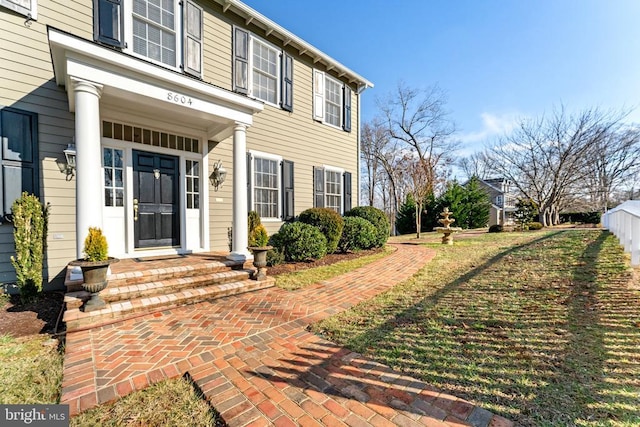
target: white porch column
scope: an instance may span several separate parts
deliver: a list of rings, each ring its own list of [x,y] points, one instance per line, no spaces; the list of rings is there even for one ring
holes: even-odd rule
[[[99,101],[102,91],[102,85],[72,78],[75,103],[75,134],[76,156],[76,246],[77,258],[83,258],[83,246],[89,227],[102,227],[102,218],[101,211],[102,198],[101,191],[102,187],[101,162],[101,141]]]
[[[233,205],[232,242],[232,251],[228,258],[233,260],[242,261],[253,258],[247,249],[248,243],[248,215],[247,192],[246,139],[246,130],[247,126],[245,124],[237,123],[234,129],[233,140]]]

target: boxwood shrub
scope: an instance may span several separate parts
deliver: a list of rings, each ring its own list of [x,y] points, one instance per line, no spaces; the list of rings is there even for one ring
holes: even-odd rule
[[[317,227],[325,236],[327,240],[327,253],[332,253],[336,252],[344,226],[344,221],[340,214],[329,208],[311,208],[302,212],[299,216],[299,221]]]
[[[385,214],[381,210],[371,206],[359,206],[361,207],[356,207],[345,213],[345,217],[359,217],[368,220],[376,229],[376,239],[373,247],[382,247],[388,241],[390,230],[390,224],[388,219]]]
[[[284,224],[281,228],[276,239],[272,239],[272,243],[280,250],[284,252],[285,261],[307,261],[319,259],[323,257],[327,254],[327,238],[321,233],[319,229],[311,225],[300,222]]]
[[[494,224],[490,226],[488,232],[491,233],[495,233],[502,232],[503,230],[503,226],[498,224]]]
[[[339,247],[342,252],[363,250],[364,249],[369,249],[375,246],[377,238],[377,231],[374,225],[364,218],[356,217],[344,217],[344,228],[339,243]]]

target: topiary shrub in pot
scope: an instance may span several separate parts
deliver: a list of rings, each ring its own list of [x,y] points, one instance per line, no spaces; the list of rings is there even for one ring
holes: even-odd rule
[[[87,292],[91,293],[91,297],[83,306],[84,312],[96,310],[102,308],[107,304],[100,298],[99,293],[107,287],[107,275],[110,264],[120,261],[118,258],[108,257],[108,243],[100,228],[94,227],[90,227],[87,237],[85,238],[83,251],[85,255],[85,258],[68,263],[73,266],[78,266],[82,269],[83,279],[83,287]]]
[[[374,247],[383,247],[389,238],[390,230],[390,224],[388,219],[384,212],[372,206],[358,206],[345,213],[345,217],[359,217],[368,220],[376,229],[377,235]]]
[[[302,212],[299,216],[299,221],[317,227],[325,236],[327,240],[327,253],[332,253],[336,252],[344,226],[344,219],[334,210],[327,208],[311,208]]]
[[[266,279],[267,275],[267,252],[273,248],[268,245],[269,239],[268,234],[265,228],[261,223],[259,215],[254,211],[250,211],[248,217],[249,236],[248,239],[248,248],[252,253],[254,257],[253,262],[254,267],[256,267],[256,272],[252,275],[252,279],[260,281]]]
[[[339,247],[342,252],[357,251],[371,248],[375,246],[378,237],[376,228],[370,222],[363,218],[357,217],[344,217],[344,226],[339,243]]]
[[[326,237],[321,233],[319,229],[311,225],[300,222],[288,223],[283,225],[278,233],[278,239],[279,245],[283,248],[286,261],[310,261],[319,259],[323,257],[327,254],[327,244]]]

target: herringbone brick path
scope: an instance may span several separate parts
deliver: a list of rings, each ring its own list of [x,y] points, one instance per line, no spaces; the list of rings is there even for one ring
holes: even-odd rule
[[[442,393],[422,382],[405,376],[307,332],[306,326],[372,297],[410,277],[435,255],[432,251],[422,246],[396,245],[397,251],[389,256],[357,270],[294,292],[273,288],[178,308],[87,331],[70,333],[67,338],[62,397],[61,402],[70,404],[72,414],[113,400],[163,379],[189,374],[230,426],[291,425],[365,426],[402,425],[457,426],[461,425],[508,426],[513,424],[470,403]]]

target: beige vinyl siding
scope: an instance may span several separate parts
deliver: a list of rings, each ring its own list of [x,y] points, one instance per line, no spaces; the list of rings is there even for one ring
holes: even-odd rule
[[[38,114],[40,177],[40,199],[51,204],[51,209],[45,275],[50,282],[57,278],[62,278],[68,261],[75,258],[75,179],[67,182],[58,165],[64,163],[63,149],[72,141],[74,130],[74,119],[69,110],[66,92],[55,84],[46,30],[47,24],[87,39],[92,39],[92,1],[58,1],[38,0],[38,20],[25,25],[26,18],[0,7],[0,105],[17,108]],[[12,226],[4,223],[0,228],[0,283],[9,283],[15,280],[15,272],[10,262],[10,257],[14,250]],[[61,285],[61,279],[53,285]],[[62,238],[54,239],[54,235]]]

